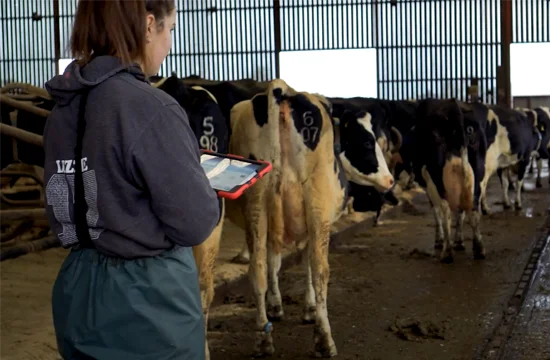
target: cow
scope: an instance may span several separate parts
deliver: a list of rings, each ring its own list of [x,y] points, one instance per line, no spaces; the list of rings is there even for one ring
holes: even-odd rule
[[[361,168],[362,173],[371,176],[384,173],[381,169],[388,166],[388,162],[399,149],[401,141],[400,132],[394,128],[388,127],[382,108],[375,99],[355,98],[351,99],[327,98],[329,109],[334,119],[339,125],[333,128],[339,130],[334,136],[340,140],[335,142],[335,149],[338,154],[343,153],[342,161],[347,162],[352,161],[355,168]],[[378,224],[383,204],[388,203],[395,206],[398,202],[392,191],[393,185],[387,192],[387,187],[382,187],[382,194],[379,186],[377,189],[373,184],[383,182],[379,179],[375,180],[367,176],[360,184],[350,180],[350,197],[354,199],[350,204],[354,211],[361,212],[371,211],[375,212],[374,225]],[[246,243],[238,255],[232,260],[237,263],[248,264],[250,260],[250,254]],[[361,127],[353,126],[348,127],[347,124],[356,124],[368,118],[372,128],[370,132]],[[368,145],[371,152],[366,153],[361,149]],[[351,178],[352,174],[346,173],[347,179]],[[360,156],[367,156],[365,159]],[[353,168],[349,166],[345,168]]]
[[[476,218],[480,219],[479,212],[474,211],[475,170],[479,169],[482,164],[474,164],[474,169],[470,161],[470,152],[476,154],[476,149],[472,142],[477,141],[478,148],[483,145],[484,137],[481,132],[481,126],[476,126],[473,122],[466,128],[463,110],[456,99],[439,100],[433,99],[425,99],[418,102],[417,121],[414,130],[414,136],[415,150],[413,156],[413,168],[415,179],[421,187],[425,189],[434,213],[436,223],[435,242],[434,247],[441,250],[440,261],[444,263],[452,263],[454,259],[454,252],[450,244],[451,232],[451,220],[452,212],[465,212],[471,215],[471,223],[475,223]],[[473,241],[473,251],[475,259],[485,259],[485,254],[484,246],[480,234],[475,234]],[[464,247],[459,241],[455,246],[459,249]],[[482,161],[485,156],[475,157]],[[480,173],[477,178],[484,178]]]
[[[372,118],[373,128],[376,141],[381,148],[384,156],[379,162],[385,161],[388,164],[390,171],[395,169],[397,164],[401,163],[402,159],[399,153],[403,140],[401,133],[398,129],[390,124],[390,113],[391,109],[388,101],[376,99],[355,97],[347,99],[341,98],[328,98],[333,107],[333,116],[338,119],[347,116],[361,112],[368,112]],[[367,185],[364,186],[351,182],[351,191],[350,195],[353,199],[353,210],[359,212],[372,211],[376,212],[374,220],[374,225],[376,226],[380,217],[381,209],[384,203],[395,205],[399,202],[391,190],[385,193],[381,193],[371,186]],[[350,134],[341,123],[340,128],[341,136],[355,136],[355,134]],[[376,160],[373,164],[377,164]]]
[[[550,158],[549,154],[550,146],[550,108],[546,107],[538,107],[533,110],[536,117],[536,126],[541,136],[541,142],[538,148],[538,151],[536,151],[531,159],[530,173],[533,173],[533,163],[536,159],[537,163],[537,168],[536,187],[541,189],[542,185],[541,173],[542,171],[542,161],[547,160],[550,169]],[[550,184],[550,176],[548,180]]]
[[[457,102],[463,115],[468,157],[468,161],[473,172],[474,181],[473,194],[473,203],[472,210],[468,212],[459,209],[457,220],[454,247],[458,251],[465,251],[464,242],[463,226],[466,214],[467,212],[469,216],[469,221],[473,231],[474,259],[484,259],[485,255],[480,226],[482,213],[481,204],[482,196],[485,196],[486,186],[484,180],[486,177],[486,172],[487,156],[489,155],[487,134],[491,132],[491,128],[492,124],[489,123],[489,110],[484,104],[477,102],[467,103],[461,102]]]
[[[531,112],[527,112],[515,109],[511,109],[501,105],[488,105],[488,125],[486,133],[488,147],[487,152],[485,177],[482,184],[482,209],[485,214],[489,212],[486,200],[486,187],[490,177],[496,172],[501,182],[503,194],[503,207],[507,209],[511,208],[508,192],[511,172],[518,176],[515,185],[516,195],[515,208],[519,210],[522,206],[521,199],[521,191],[527,167],[533,152],[539,149],[541,142],[541,137],[536,125],[536,116]]]
[[[326,357],[336,356],[337,350],[331,332],[326,305],[329,275],[328,246],[331,226],[345,210],[349,201],[348,192],[348,179],[360,184],[372,181],[381,189],[389,189],[393,184],[393,177],[384,163],[380,165],[376,174],[363,174],[356,159],[363,160],[367,155],[352,156],[347,152],[338,153],[334,146],[333,120],[330,113],[330,102],[321,96],[303,92],[296,92],[282,80],[278,79],[270,82],[266,91],[235,105],[231,111],[230,118],[232,133],[229,152],[249,158],[269,160],[274,169],[236,201],[227,203],[228,218],[245,228],[246,240],[251,254],[249,274],[256,301],[255,343],[257,355],[269,355],[274,353],[271,322],[281,319],[283,315],[282,301],[278,283],[278,274],[281,264],[281,250],[284,245],[293,243],[306,252],[307,281],[303,317],[305,323],[315,322],[314,337],[316,355]],[[368,132],[374,140],[372,118],[366,113],[361,117],[351,118],[347,125],[349,131]],[[358,149],[362,152],[372,154],[381,152],[376,142],[374,147],[369,146]]]

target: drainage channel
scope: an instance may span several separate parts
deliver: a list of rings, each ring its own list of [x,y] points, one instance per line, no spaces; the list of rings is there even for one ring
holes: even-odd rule
[[[476,358],[478,360],[499,360],[502,358],[505,346],[509,338],[516,323],[517,318],[520,313],[528,292],[532,284],[539,265],[539,259],[545,248],[550,245],[550,208],[547,208],[547,215],[543,224],[538,228],[536,236],[536,241],[518,284],[514,293],[508,302],[507,307],[503,310],[503,314],[499,322],[489,337]]]

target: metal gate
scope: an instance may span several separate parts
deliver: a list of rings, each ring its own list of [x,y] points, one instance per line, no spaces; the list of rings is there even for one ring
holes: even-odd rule
[[[501,54],[509,54],[506,44],[510,42],[550,42],[550,2],[545,0],[470,0],[192,0],[177,0],[177,25],[171,52],[162,66],[160,75],[168,75],[174,71],[181,77],[195,75],[210,79],[225,80],[248,78],[267,81],[279,75],[279,51],[289,51],[372,48],[377,50],[378,97],[389,99],[433,97],[455,97],[464,101],[468,96],[468,90],[474,89],[484,102],[493,103],[497,101],[497,74],[501,64],[506,74],[506,62],[501,61]],[[2,47],[0,61],[0,83],[22,81],[41,86],[56,73],[58,58],[70,58],[68,47],[76,0],[1,0],[0,5],[2,28]]]
[[[456,97],[465,101],[468,87],[472,82],[478,83],[484,101],[495,102],[496,69],[500,59],[500,0],[396,1],[357,1],[295,0],[281,1],[282,15],[282,51],[333,49],[375,48],[377,52],[378,96],[387,99],[399,99],[432,97]]]
[[[5,84],[11,82],[24,82],[41,86],[54,75],[56,59],[54,41],[54,10],[53,3],[48,0],[27,0],[23,1],[17,0],[1,0],[0,5],[0,17],[2,33],[2,44],[0,52],[0,84]]]

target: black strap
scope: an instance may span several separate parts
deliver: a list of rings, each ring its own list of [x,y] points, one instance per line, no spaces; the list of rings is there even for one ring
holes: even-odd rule
[[[77,237],[81,246],[85,248],[96,248],[89,234],[89,229],[87,223],[86,215],[88,208],[87,204],[85,200],[84,185],[82,169],[83,141],[86,126],[85,115],[86,104],[89,90],[85,90],[82,94],[80,101],[77,128],[77,142],[75,148],[75,177],[74,181],[75,187],[74,212]]]

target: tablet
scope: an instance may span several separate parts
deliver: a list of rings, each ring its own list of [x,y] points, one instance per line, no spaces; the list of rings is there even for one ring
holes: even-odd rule
[[[218,196],[230,199],[236,199],[241,196],[244,191],[255,183],[259,179],[272,170],[272,164],[266,161],[258,160],[251,160],[237,155],[223,154],[201,149],[201,164],[209,180],[211,185],[217,192]]]

